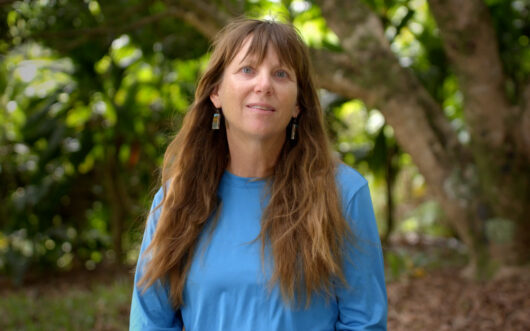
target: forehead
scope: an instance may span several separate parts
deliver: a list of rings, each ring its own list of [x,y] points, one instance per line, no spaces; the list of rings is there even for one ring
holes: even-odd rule
[[[246,60],[249,60],[260,65],[267,56],[273,56],[278,61],[280,65],[285,65],[292,68],[294,67],[287,58],[287,56],[282,56],[282,52],[278,52],[278,48],[271,40],[258,40],[261,38],[250,35],[243,40],[239,47],[235,49],[232,55],[232,58],[229,62],[229,64],[236,63],[240,63]]]

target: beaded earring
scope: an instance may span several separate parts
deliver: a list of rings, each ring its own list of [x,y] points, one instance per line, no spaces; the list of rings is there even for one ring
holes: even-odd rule
[[[213,116],[212,123],[212,130],[219,130],[220,126],[220,119],[221,115],[220,110],[222,108],[216,108],[216,111]]]
[[[290,138],[291,140],[295,140],[296,138],[296,130],[298,125],[297,122],[297,117],[293,117],[291,127],[291,133]]]

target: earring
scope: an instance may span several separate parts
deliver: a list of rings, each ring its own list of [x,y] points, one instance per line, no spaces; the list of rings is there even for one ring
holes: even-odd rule
[[[295,140],[296,136],[296,129],[298,125],[297,122],[297,117],[293,117],[291,127],[291,133],[290,138],[291,140]]]
[[[219,130],[220,126],[220,119],[221,115],[220,110],[222,108],[216,108],[215,112],[213,116],[212,125],[212,130]]]

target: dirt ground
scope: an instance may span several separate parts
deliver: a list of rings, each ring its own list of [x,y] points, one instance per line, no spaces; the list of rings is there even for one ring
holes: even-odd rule
[[[505,331],[530,330],[530,272],[526,271],[513,272],[496,279],[485,282],[470,281],[459,276],[460,269],[447,269],[431,271],[419,277],[404,277],[387,284],[389,304],[388,330],[398,331],[433,330],[458,330],[475,331],[500,330]],[[94,283],[103,284],[110,284],[118,277],[132,278],[131,270],[106,270],[102,272],[92,272],[90,276],[81,273],[66,275],[47,280],[27,283],[22,289],[4,288],[0,290],[4,294],[15,291],[39,292],[39,294],[58,295],[73,288],[90,288]],[[128,307],[124,307],[119,311],[128,316]]]
[[[447,330],[485,331],[489,330],[516,331],[530,330],[530,272],[520,270],[506,274],[499,278],[485,282],[477,282],[465,279],[459,276],[460,270],[440,270],[425,274],[423,277],[401,279],[388,285],[389,312],[388,321],[388,329],[393,331],[436,330],[442,331]]]

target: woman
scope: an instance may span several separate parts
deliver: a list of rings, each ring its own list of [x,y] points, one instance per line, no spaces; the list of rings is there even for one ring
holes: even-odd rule
[[[386,294],[381,250],[367,183],[358,173],[333,159],[325,132],[322,113],[311,74],[308,51],[294,28],[288,24],[244,19],[229,24],[217,35],[209,64],[197,87],[195,100],[185,118],[181,129],[166,151],[162,172],[162,187],[154,198],[152,211],[148,219],[136,272],[131,311],[131,330],[271,330],[386,330]]]

